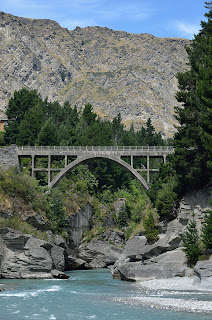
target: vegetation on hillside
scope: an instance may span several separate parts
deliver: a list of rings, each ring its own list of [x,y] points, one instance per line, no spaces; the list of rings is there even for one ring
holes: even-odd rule
[[[207,21],[201,21],[202,30],[194,37],[191,45],[187,50],[189,57],[190,70],[186,72],[178,74],[179,88],[177,95],[178,101],[182,103],[182,108],[176,108],[177,118],[180,124],[178,131],[175,135],[173,143],[175,148],[175,154],[172,160],[172,165],[175,170],[178,181],[178,193],[182,194],[189,190],[201,188],[203,186],[211,184],[212,178],[212,85],[211,87],[212,78],[212,2],[205,2],[205,7],[209,10],[205,15]],[[212,246],[212,224],[211,211],[205,217],[202,229],[201,236],[197,233],[194,221],[191,221],[183,238],[185,250],[190,264],[194,264],[199,258],[199,254],[211,254]]]
[[[199,188],[211,183],[212,173],[212,91],[211,87],[212,75],[212,2],[206,2],[208,22],[201,22],[202,28],[187,49],[190,69],[177,75],[179,83],[179,90],[177,94],[177,100],[183,105],[176,108],[176,118],[180,124],[172,142],[175,148],[175,154],[169,158],[166,164],[160,167],[160,172],[147,194],[133,179],[130,173],[116,164],[106,160],[92,160],[77,168],[62,180],[59,185],[45,200],[46,216],[51,223],[51,227],[54,232],[64,232],[66,225],[66,217],[79,207],[84,207],[88,200],[92,202],[94,209],[94,216],[92,222],[93,228],[89,235],[89,239],[100,234],[105,223],[107,215],[112,215],[115,227],[124,230],[126,238],[135,233],[145,230],[149,243],[157,240],[158,232],[155,226],[156,216],[154,206],[160,220],[172,220],[175,216],[177,202],[186,191]],[[21,145],[159,145],[165,145],[160,133],[156,132],[149,118],[146,123],[139,131],[135,131],[133,125],[129,130],[125,130],[120,114],[110,121],[100,119],[93,111],[93,106],[87,103],[82,111],[78,111],[76,106],[71,107],[68,101],[61,106],[58,102],[48,102],[48,99],[42,100],[39,94],[34,90],[30,91],[24,89],[15,92],[13,97],[9,101],[7,112],[9,123],[4,136],[5,143]],[[211,214],[206,215],[201,237],[196,232],[195,225],[191,222],[183,238],[185,249],[190,264],[194,263],[200,253],[211,249]],[[33,205],[35,200],[31,200],[32,195],[22,190],[24,186],[16,189],[19,177],[13,186],[9,184],[9,193],[18,194]],[[116,216],[113,207],[113,202],[119,198],[126,198],[126,207]],[[33,187],[37,192],[45,182],[45,176],[41,174],[37,176],[41,183]],[[7,189],[7,180],[0,176],[2,192]],[[136,159],[135,163],[137,167],[145,165],[142,159]],[[29,170],[29,164],[25,163],[25,171]],[[60,163],[61,159],[56,159],[56,163]],[[204,251],[200,248],[203,243]]]

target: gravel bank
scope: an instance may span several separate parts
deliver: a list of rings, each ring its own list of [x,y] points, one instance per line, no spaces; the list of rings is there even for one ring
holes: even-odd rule
[[[185,277],[184,278],[162,279],[158,279],[140,282],[138,282],[134,285],[138,288],[139,293],[137,296],[130,298],[116,298],[115,300],[126,304],[141,305],[149,306],[153,308],[160,308],[169,310],[182,311],[194,312],[199,313],[212,313],[212,289],[206,289],[197,285],[193,285],[193,279]]]

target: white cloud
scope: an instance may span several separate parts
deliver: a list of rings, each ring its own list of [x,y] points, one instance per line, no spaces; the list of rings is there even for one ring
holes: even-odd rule
[[[193,38],[194,34],[198,34],[200,29],[200,25],[196,24],[191,24],[181,21],[176,21],[176,23],[175,24],[178,30],[184,34],[182,35],[189,37],[189,38]]]

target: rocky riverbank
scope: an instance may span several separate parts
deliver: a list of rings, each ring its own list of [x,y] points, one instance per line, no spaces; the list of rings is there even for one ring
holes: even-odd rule
[[[89,225],[93,212],[92,206],[88,203],[84,209],[80,209],[76,214],[69,217],[68,220],[67,236],[66,240],[58,235],[53,235],[39,215],[34,214],[30,219],[30,222],[39,229],[43,229],[47,237],[47,240],[41,240],[30,234],[25,234],[20,231],[5,227],[0,229],[0,276],[3,278],[66,278],[64,270],[83,269],[92,269],[109,267],[114,278],[131,281],[140,281],[156,279],[164,279],[176,277],[195,276],[195,283],[204,287],[212,288],[212,258],[207,261],[199,261],[193,269],[189,268],[187,264],[186,256],[182,249],[182,242],[181,237],[190,219],[193,219],[193,214],[199,231],[201,227],[201,222],[205,214],[210,207],[211,189],[207,189],[185,196],[180,203],[176,219],[168,223],[160,223],[158,226],[160,232],[158,241],[153,244],[148,244],[146,237],[143,235],[137,235],[125,242],[125,234],[112,228],[108,228],[98,237],[88,242],[82,241],[84,232],[89,230]]]

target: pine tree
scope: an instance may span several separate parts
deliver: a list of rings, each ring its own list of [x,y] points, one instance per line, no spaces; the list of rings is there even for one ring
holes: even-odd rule
[[[20,123],[18,130],[20,132],[18,132],[16,141],[17,145],[34,145],[41,128],[44,122],[45,118],[45,116],[43,104],[40,103],[31,108],[27,110],[23,119]]]
[[[212,124],[211,119],[211,86],[212,67],[211,58],[212,30],[212,2],[208,2],[205,7],[210,11],[204,15],[208,18],[208,22],[201,22],[202,30],[195,37],[191,44],[187,49],[189,61],[190,70],[178,74],[179,90],[176,97],[179,102],[182,103],[182,107],[176,107],[176,117],[180,125],[174,139],[175,154],[174,161],[174,166],[178,175],[183,191],[193,188],[198,188],[207,183],[211,176],[209,169],[211,165],[212,150],[211,149],[212,134],[211,129]]]
[[[184,249],[183,250],[185,253],[187,257],[189,267],[195,265],[201,252],[199,246],[199,236],[196,228],[196,224],[194,221],[190,221],[187,227],[187,231],[184,233],[182,237]]]
[[[212,251],[212,211],[210,210],[205,216],[202,229],[202,234],[201,236],[207,252],[211,253]]]
[[[51,146],[54,145],[58,145],[58,138],[57,127],[55,124],[53,119],[51,118],[49,118],[44,124],[41,129],[38,135],[36,142],[37,145],[43,145],[43,146],[47,145]]]
[[[9,99],[9,102],[8,107],[6,111],[6,115],[8,119],[8,125],[6,128],[5,138],[5,142],[8,144],[12,144],[16,143],[17,136],[19,132],[19,127],[20,123],[23,119],[26,111],[33,107],[34,106],[39,104],[43,102],[40,96],[35,89],[30,91],[24,88],[19,91],[15,91],[13,97]]]
[[[145,219],[143,224],[145,229],[145,233],[148,243],[153,243],[159,239],[158,235],[159,233],[158,229],[157,229],[155,224],[155,220],[153,216],[153,212],[149,213],[146,219]]]

